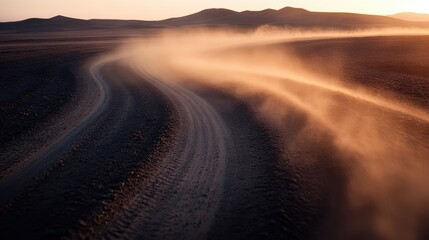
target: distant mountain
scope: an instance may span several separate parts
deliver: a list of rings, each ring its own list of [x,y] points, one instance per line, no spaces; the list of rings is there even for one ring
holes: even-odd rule
[[[316,28],[337,28],[346,29],[376,27],[409,27],[414,26],[429,27],[429,23],[416,23],[385,16],[357,14],[351,13],[340,13],[312,12],[298,8],[286,7],[279,10],[268,9],[260,11],[248,11],[238,12],[226,9],[208,9],[186,16],[158,21],[122,20],[96,19],[85,20],[60,16],[47,19],[33,18],[21,21],[13,22],[0,23],[0,33],[46,32],[82,30],[113,29],[135,29],[156,28],[190,26],[224,26],[247,27],[254,27],[264,25]]]
[[[269,25],[284,25],[296,27],[322,27],[345,28],[391,26],[405,26],[410,25],[410,23],[384,16],[356,14],[350,13],[338,13],[316,12],[311,12],[304,9],[288,7],[278,10],[268,9],[260,11],[249,11],[237,12],[226,9],[209,9],[190,15],[183,17],[169,19],[159,22],[165,25],[179,26],[188,25],[229,25],[246,26]]]
[[[404,13],[399,13],[394,15],[390,15],[390,17],[402,20],[420,22],[429,22],[429,14],[425,14],[408,12],[402,12]]]
[[[37,32],[51,32],[62,31],[85,30],[107,29],[128,28],[126,29],[139,28],[145,28],[154,27],[155,25],[151,22],[136,20],[121,20],[99,19],[95,19],[85,20],[67,17],[59,15],[48,19],[36,18],[32,18],[21,21],[0,23],[0,32],[7,33]]]

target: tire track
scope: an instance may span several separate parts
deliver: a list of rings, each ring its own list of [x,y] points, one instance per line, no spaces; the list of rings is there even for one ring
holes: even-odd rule
[[[174,146],[169,153],[162,169],[148,181],[145,188],[139,190],[132,201],[106,229],[105,237],[110,238],[175,239],[200,239],[205,237],[213,221],[222,196],[226,162],[230,138],[228,130],[223,120],[215,110],[204,100],[196,94],[173,83],[156,79],[142,69],[136,69],[142,78],[157,88],[171,101],[178,117],[179,127],[179,133]]]
[[[0,192],[2,193],[0,197],[0,206],[3,206],[20,193],[31,181],[59,159],[61,154],[68,150],[69,146],[85,132],[91,124],[95,123],[100,116],[107,110],[111,100],[111,93],[110,88],[106,82],[102,79],[101,72],[102,68],[107,64],[119,58],[116,56],[111,56],[94,62],[90,67],[90,72],[93,79],[96,84],[97,89],[93,90],[99,93],[98,100],[87,115],[82,118],[80,122],[76,124],[74,128],[60,136],[55,141],[52,146],[51,146],[31,157],[31,160],[26,160],[27,164],[11,171],[0,180]]]

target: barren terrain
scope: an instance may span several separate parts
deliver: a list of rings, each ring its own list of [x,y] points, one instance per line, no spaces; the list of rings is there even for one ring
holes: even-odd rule
[[[188,34],[182,35],[155,35],[124,44],[120,37],[69,37],[14,40],[14,35],[5,36],[0,45],[0,239],[101,239],[427,239],[429,217],[427,179],[429,148],[429,36],[345,36],[256,39],[246,37]]]

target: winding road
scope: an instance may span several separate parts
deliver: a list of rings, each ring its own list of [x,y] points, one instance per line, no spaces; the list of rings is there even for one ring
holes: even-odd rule
[[[234,123],[226,122],[231,112],[226,113],[223,106],[216,107],[199,95],[175,83],[155,78],[140,66],[126,66],[122,63],[123,55],[108,55],[91,62],[84,70],[79,102],[56,121],[59,126],[40,130],[52,132],[52,136],[44,147],[20,160],[17,154],[15,163],[6,170],[0,180],[1,201],[0,228],[6,235],[24,238],[32,236],[68,236],[75,239],[84,236],[93,238],[194,239],[208,238],[213,235],[213,225],[219,225],[220,209],[232,204],[228,197],[240,204],[235,193],[240,193],[241,186],[233,183],[234,189],[226,190],[225,185],[247,177],[254,181],[261,170],[254,169],[236,176],[226,169],[230,161],[247,161],[249,156],[262,161],[272,156],[256,148],[248,150],[248,154],[237,154],[240,148],[250,149],[252,144],[269,147],[269,140],[262,138],[243,141],[241,134],[263,131],[256,123],[234,131],[236,135],[232,137],[232,130],[243,123],[241,118],[248,115],[247,120],[252,119],[247,110],[230,97],[227,104],[234,103],[242,114]],[[23,227],[27,228],[25,232],[19,231]],[[58,219],[54,223],[49,219]]]

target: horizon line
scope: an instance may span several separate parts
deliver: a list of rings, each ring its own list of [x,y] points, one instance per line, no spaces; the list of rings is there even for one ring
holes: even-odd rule
[[[45,16],[41,17],[37,16],[14,20],[0,20],[0,23],[17,22],[26,20],[31,19],[51,19],[60,16],[68,18],[83,20],[128,20],[133,21],[131,20],[140,21],[160,21],[169,19],[174,18],[178,18],[187,16],[207,10],[214,9],[223,9],[233,11],[239,13],[247,11],[255,11],[274,10],[278,11],[285,8],[302,9],[310,12],[333,13],[342,13],[359,14],[366,15],[383,16],[387,16],[387,17],[405,13],[429,15],[429,13],[409,12],[410,11],[400,12],[389,14],[384,15],[369,13],[358,12],[336,11],[315,11],[304,8],[290,6],[286,6],[278,9],[272,8],[268,8],[257,10],[237,10],[226,8],[218,7],[220,8],[207,8],[196,11],[182,15],[178,16],[173,16],[165,18],[158,19],[128,18],[120,18],[122,17],[116,18],[105,17],[97,18],[82,18],[60,13],[52,16],[47,17]]]

